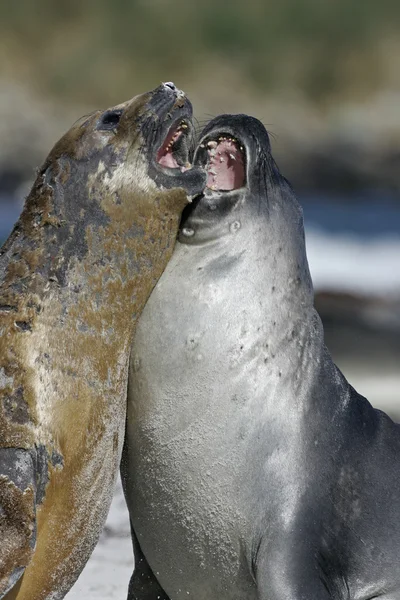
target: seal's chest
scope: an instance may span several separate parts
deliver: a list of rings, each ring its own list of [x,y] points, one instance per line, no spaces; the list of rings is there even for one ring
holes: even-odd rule
[[[228,456],[220,453],[218,457],[213,449],[208,449],[201,435],[204,424],[196,423],[158,448],[146,445],[146,436],[139,438],[135,454],[139,459],[130,464],[135,484],[130,492],[134,501],[130,505],[132,522],[145,556],[155,572],[162,586],[170,597],[179,597],[179,590],[184,590],[196,598],[220,598],[232,599],[256,598],[242,544],[248,532],[247,520],[235,498],[236,471]]]
[[[138,393],[135,410],[129,414],[128,425],[130,482],[128,491],[132,522],[145,556],[170,597],[176,597],[180,589],[185,589],[196,598],[243,599],[256,597],[242,541],[251,538],[251,523],[241,491],[248,488],[242,478],[248,471],[245,465],[247,439],[242,436],[243,424],[243,406],[238,402],[231,402],[228,396],[215,397],[206,381],[194,383],[194,394],[190,394],[185,384],[171,388],[166,384],[159,390],[157,381],[146,380],[147,396]],[[198,590],[205,590],[204,595],[199,595]],[[131,389],[133,401],[136,394]]]
[[[233,260],[222,269],[219,260],[190,253],[178,248],[148,302],[140,319],[133,344],[128,405],[127,443],[129,455],[129,481],[127,493],[133,525],[144,554],[170,598],[180,596],[179,590],[184,590],[197,599],[256,599],[256,594],[243,541],[251,538],[252,522],[241,490],[249,489],[244,480],[249,470],[246,462],[248,438],[246,433],[248,404],[251,394],[248,373],[254,368],[243,359],[258,343],[259,334],[249,317],[250,311],[260,311],[260,304],[243,278],[240,260]],[[245,306],[237,305],[238,286]]]

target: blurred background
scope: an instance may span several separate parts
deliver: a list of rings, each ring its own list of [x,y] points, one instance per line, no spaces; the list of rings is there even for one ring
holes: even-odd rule
[[[274,154],[280,167],[292,183],[304,208],[308,255],[316,293],[316,305],[324,321],[327,343],[336,361],[352,384],[378,406],[400,421],[400,2],[396,0],[252,0],[228,2],[175,0],[24,0],[2,3],[0,26],[0,241],[4,241],[20,211],[36,170],[56,140],[78,117],[96,108],[105,108],[171,79],[191,97],[199,123],[223,112],[244,112],[260,118],[271,133]],[[117,578],[126,586],[131,563],[126,515],[119,489],[102,541],[77,585],[67,598],[123,598]],[[100,562],[110,565],[110,551],[116,558],[114,568],[123,570],[106,584],[101,578]],[[126,551],[125,564],[120,555]]]

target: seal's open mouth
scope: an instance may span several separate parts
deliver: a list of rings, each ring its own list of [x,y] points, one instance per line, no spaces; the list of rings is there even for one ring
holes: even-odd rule
[[[192,106],[184,93],[176,88],[172,82],[163,83],[151,93],[147,105],[147,110],[143,115],[142,136],[148,160],[148,173],[151,179],[160,187],[165,189],[182,188],[187,194],[188,202],[197,195],[203,192],[207,175],[201,167],[194,168],[189,161],[191,143],[193,139]]]
[[[157,163],[163,167],[174,169],[174,168],[178,168],[183,172],[192,167],[188,160],[189,156],[189,135],[192,130],[191,124],[188,120],[184,119],[177,123],[173,124],[170,128],[163,143],[157,152],[156,159]]]
[[[203,140],[198,149],[196,158],[198,164],[200,164],[207,170],[207,187],[213,190],[228,191],[235,190],[243,187],[246,183],[246,154],[244,145],[230,134],[220,133],[215,135],[207,136],[207,140]]]

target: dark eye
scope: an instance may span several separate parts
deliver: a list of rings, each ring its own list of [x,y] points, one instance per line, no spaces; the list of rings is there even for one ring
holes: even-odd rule
[[[118,124],[120,120],[122,114],[122,110],[116,110],[112,111],[108,111],[104,113],[100,119],[98,127],[100,129],[111,130],[115,128]]]

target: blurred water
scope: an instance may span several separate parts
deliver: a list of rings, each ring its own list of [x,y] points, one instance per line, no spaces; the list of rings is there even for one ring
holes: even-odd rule
[[[389,195],[367,193],[362,196],[335,196],[323,195],[299,197],[303,207],[306,230],[307,253],[315,289],[336,290],[383,296],[391,295],[400,296],[400,199]]]
[[[0,194],[0,243],[1,245],[10,232],[15,222],[18,218],[22,207],[21,203],[10,197],[6,197]]]
[[[325,231],[331,234],[346,232],[362,237],[377,238],[384,236],[395,236],[400,237],[400,199],[398,195],[376,192],[366,192],[359,194],[345,195],[317,194],[300,196],[299,200],[303,207],[306,222],[322,227]]]

